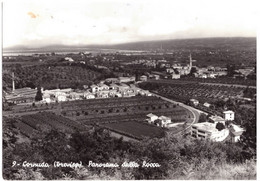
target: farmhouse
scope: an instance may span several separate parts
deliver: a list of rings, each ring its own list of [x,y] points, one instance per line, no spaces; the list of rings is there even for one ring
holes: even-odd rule
[[[171,118],[169,117],[163,116],[161,116],[157,119],[160,120],[160,123],[162,127],[167,127],[167,125],[171,123]]]
[[[199,103],[199,101],[195,99],[190,99],[191,104],[194,104],[192,105],[197,106]]]
[[[150,113],[149,114],[145,116],[149,117],[145,120],[149,123],[154,123],[155,120],[158,119],[158,116],[154,114]]]

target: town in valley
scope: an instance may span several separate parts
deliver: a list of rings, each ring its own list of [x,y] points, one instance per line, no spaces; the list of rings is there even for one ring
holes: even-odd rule
[[[257,174],[257,110],[257,39],[256,35],[257,23],[257,1],[229,0],[196,1],[192,0],[174,1],[143,0],[139,1],[127,0],[123,1],[113,0],[105,1],[101,0],[55,1],[27,1],[2,2],[2,49],[1,54],[2,76],[2,177],[6,180],[256,180]]]

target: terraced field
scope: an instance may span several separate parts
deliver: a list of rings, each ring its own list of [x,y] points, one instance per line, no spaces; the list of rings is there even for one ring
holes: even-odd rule
[[[146,137],[153,138],[158,137],[156,138],[160,138],[164,136],[165,135],[165,131],[163,128],[147,124],[141,122],[131,121],[127,121],[125,122],[121,122],[104,124],[103,126],[106,128],[122,135],[128,136],[139,140]]]
[[[83,131],[85,130],[84,125],[79,124],[79,123],[61,116],[57,116],[56,114],[49,112],[42,112],[44,113],[39,113],[28,115],[22,116],[17,122],[15,126],[24,134],[27,136],[32,136],[33,132],[40,132],[41,130],[40,126],[46,126],[55,129],[62,130],[60,131],[71,133],[77,130],[79,131]]]
[[[193,116],[191,112],[175,104],[173,104],[156,97],[143,97],[122,98],[98,99],[77,101],[65,102],[61,104],[62,110],[61,112],[63,116],[74,118],[80,123],[86,125],[106,123],[128,121],[133,120],[140,121],[144,121],[147,114],[152,113],[156,114],[159,116],[163,115],[168,116],[172,118],[172,122],[183,122],[189,120]]]

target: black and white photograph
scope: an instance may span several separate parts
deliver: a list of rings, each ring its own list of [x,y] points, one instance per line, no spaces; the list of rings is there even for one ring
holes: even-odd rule
[[[2,0],[1,5],[1,38],[2,132],[1,179],[6,180],[257,180],[256,116],[257,92],[256,86],[257,76],[257,47],[258,5],[257,0],[76,0]]]

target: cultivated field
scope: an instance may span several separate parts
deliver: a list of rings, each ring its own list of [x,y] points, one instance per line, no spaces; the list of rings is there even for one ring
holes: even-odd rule
[[[64,116],[71,118],[76,118],[74,119],[82,124],[93,125],[103,123],[119,122],[126,121],[134,120],[139,121],[144,121],[146,118],[146,114],[153,113],[159,116],[163,115],[168,116],[172,118],[172,122],[183,122],[191,120],[193,116],[191,112],[175,104],[173,104],[156,97],[146,97],[136,96],[138,97],[124,98],[96,99],[90,100],[86,100],[66,102],[62,103],[61,106],[62,112],[60,113]]]
[[[31,136],[35,132],[41,132],[43,127],[49,127],[49,128],[61,130],[65,132],[71,133],[77,130],[80,131],[85,131],[84,126],[72,120],[70,120],[61,116],[57,116],[56,114],[49,112],[43,112],[41,113],[40,113],[29,115],[22,116],[20,119],[18,119],[16,124],[15,125],[21,132],[27,136]]]
[[[140,85],[140,87],[157,92],[159,94],[178,101],[185,102],[189,101],[189,99],[196,99],[203,103],[207,102],[211,103],[220,100],[224,100],[230,98],[237,98],[242,97],[244,93],[243,93],[246,88],[232,86],[216,85],[211,85],[195,83],[188,83],[186,82],[173,84],[175,83],[173,82],[169,84],[165,83],[161,84],[162,83],[144,83]]]
[[[145,137],[154,138],[154,137],[158,137],[159,138],[164,136],[165,132],[165,131],[163,128],[152,125],[145,123],[133,121],[128,121],[124,122],[109,123],[102,125],[102,126],[109,129],[110,130],[120,134],[134,138],[139,140]]]

